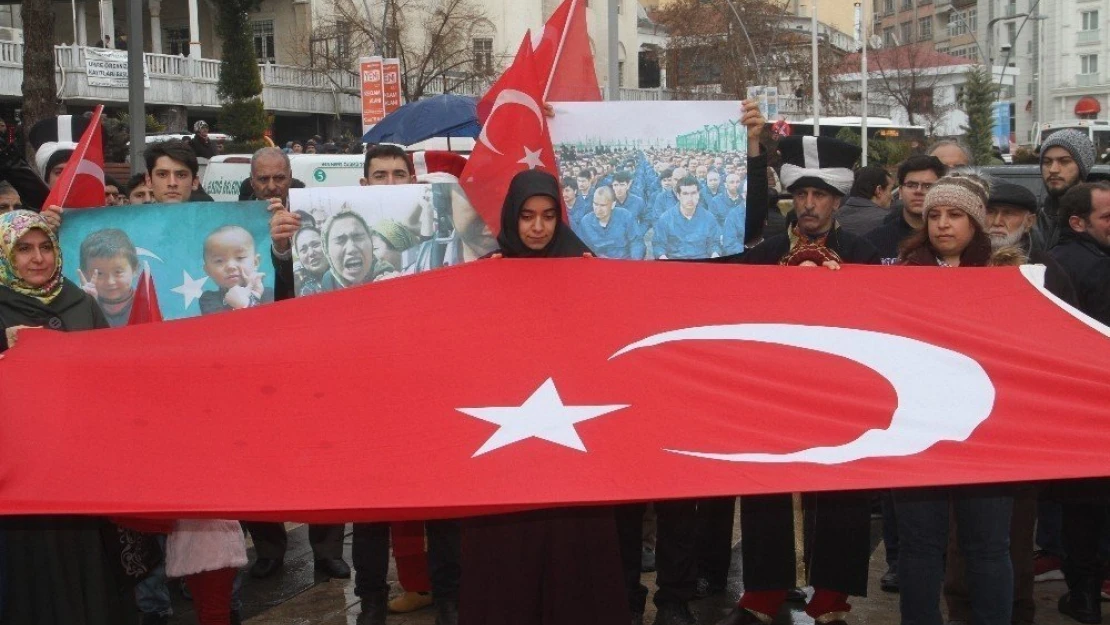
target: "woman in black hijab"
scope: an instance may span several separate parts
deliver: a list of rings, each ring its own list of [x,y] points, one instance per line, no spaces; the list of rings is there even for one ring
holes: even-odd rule
[[[539,510],[468,519],[463,525],[459,625],[625,625],[631,621],[623,585],[615,520],[612,507],[582,507]],[[500,249],[492,257],[578,257],[591,252],[561,220],[558,183],[552,175],[535,170],[518,173],[512,180],[502,211]]]
[[[491,255],[510,258],[542,257],[548,258],[592,256],[592,252],[560,218],[560,191],[557,178],[541,170],[522,171],[512,179],[503,206],[501,216],[501,228],[497,238],[500,249]]]

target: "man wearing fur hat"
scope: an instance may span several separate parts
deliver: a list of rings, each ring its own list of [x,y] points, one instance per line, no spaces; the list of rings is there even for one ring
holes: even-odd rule
[[[854,182],[853,169],[861,148],[834,139],[796,136],[783,139],[778,146],[784,160],[780,176],[793,200],[797,223],[786,233],[772,236],[732,262],[772,265],[823,265],[835,270],[842,264],[879,264],[879,252],[863,239],[836,227],[835,212]],[[815,514],[813,544],[808,563],[809,582],[816,590],[805,611],[819,623],[843,624],[851,608],[847,597],[866,595],[870,544],[870,507],[868,494],[828,492],[805,497]],[[787,591],[796,585],[795,514],[792,495],[745,496],[741,502],[742,550],[745,592],[736,608],[717,625],[754,625],[771,623],[785,600]]]
[[[1045,250],[1050,249],[1058,243],[1062,229],[1067,227],[1060,221],[1059,208],[1059,201],[1069,189],[1087,180],[1090,171],[1096,161],[1096,151],[1086,133],[1071,129],[1056,131],[1040,146],[1040,163],[1042,176],[1047,193],[1041,213],[1038,217],[1039,243]]]

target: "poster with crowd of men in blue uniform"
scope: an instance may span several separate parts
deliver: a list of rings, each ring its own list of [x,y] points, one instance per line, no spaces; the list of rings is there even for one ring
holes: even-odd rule
[[[705,258],[743,252],[745,239],[747,134],[739,121],[740,103],[732,101],[682,102],[617,102],[557,103],[550,127],[570,223],[575,232],[600,257],[624,259],[676,259]]]

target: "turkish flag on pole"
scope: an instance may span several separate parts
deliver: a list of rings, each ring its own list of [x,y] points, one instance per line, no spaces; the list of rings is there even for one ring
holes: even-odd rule
[[[589,40],[585,8],[586,0],[564,0],[545,24],[541,36],[533,44],[538,75],[544,82],[543,101],[598,101],[602,99]]]
[[[105,205],[104,161],[101,119],[104,105],[97,105],[92,118],[66,166],[44,202],[43,207],[55,205],[64,208],[84,208],[101,207]]]
[[[841,271],[594,259],[515,260],[500,258],[226,314],[102,331],[75,332],[25,331],[0,364],[0,515],[69,513],[329,522],[453,517],[520,508],[823,490],[868,489],[1110,476],[1110,329],[1052,300],[1027,276],[1039,268],[844,267]],[[44,369],[61,382],[50,388],[49,410],[40,410]]]
[[[501,208],[511,180],[520,171],[539,168],[557,175],[554,152],[542,105],[541,89],[536,78],[534,59],[527,35],[513,63],[498,80],[487,95],[492,104],[490,112],[460,178],[460,183],[470,202],[496,237],[499,230]]]
[[[545,24],[542,33],[537,37],[533,37],[530,31],[524,37],[517,55],[526,47],[533,51],[535,62],[535,71],[542,88],[542,103],[550,101],[598,101],[602,99],[588,36],[584,0],[564,0]],[[492,107],[497,88],[497,82],[477,104],[477,112],[480,123],[484,124]]]
[[[145,263],[144,271],[140,275],[127,325],[135,325],[153,322],[159,322],[163,320],[158,302],[157,295],[149,265]]]

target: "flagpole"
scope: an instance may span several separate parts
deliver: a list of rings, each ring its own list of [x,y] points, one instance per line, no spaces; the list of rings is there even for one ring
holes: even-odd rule
[[[76,0],[71,0],[71,5],[73,28],[73,45],[77,46],[79,41],[78,30],[78,25],[76,5]]]
[[[543,99],[546,104],[550,88],[553,82],[554,75],[559,63],[560,58],[563,51],[566,38],[571,26],[571,22],[576,12],[576,8],[581,0],[572,0],[565,25],[561,34],[559,42],[555,52],[554,59],[551,70],[548,75],[543,94]]]
[[[868,90],[868,36],[866,18],[869,14],[868,11],[867,0],[861,0],[861,28],[862,52],[861,56],[862,62],[861,87],[861,146],[862,150],[861,163],[863,167],[868,165]]]
[[[818,35],[817,0],[812,0],[811,30],[812,30],[811,44],[812,70],[813,124],[813,128],[814,136],[820,136],[820,101],[818,67]]]
[[[143,31],[142,0],[128,0],[128,25],[127,32],[132,34],[128,47],[130,141],[131,174],[145,172],[145,165],[142,160],[145,145],[146,123],[144,82],[145,74],[143,47],[144,36]]]
[[[615,101],[620,100],[619,50],[618,13],[618,0],[608,0],[608,51],[609,55],[608,64],[608,81],[609,101]]]

